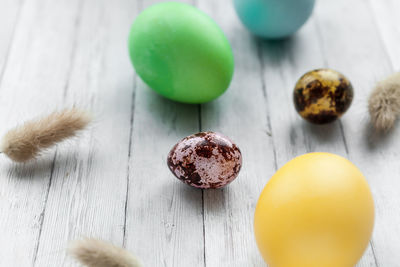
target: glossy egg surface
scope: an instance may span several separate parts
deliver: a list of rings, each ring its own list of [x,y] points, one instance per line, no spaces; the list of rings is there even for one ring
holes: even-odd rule
[[[237,177],[242,165],[242,157],[239,148],[228,138],[218,133],[212,132],[202,132],[184,138],[173,147],[168,156],[167,163],[169,168],[175,176],[183,182],[191,186],[198,188],[220,188],[230,183]]]
[[[254,220],[254,227],[257,244],[262,255],[270,267],[350,267],[355,265],[361,257],[369,242],[372,233],[374,221],[374,205],[372,195],[366,180],[358,168],[345,158],[329,153],[310,153],[298,157],[290,161],[277,171],[264,188],[257,203]]]
[[[233,0],[236,11],[243,24],[254,34],[260,37],[274,39],[287,37],[295,33],[307,20],[311,16],[314,6],[315,0]]]
[[[299,79],[295,86],[293,97],[296,110],[303,118],[312,123],[319,124],[323,124],[333,122],[344,114],[351,105],[353,98],[353,88],[349,80],[343,74],[331,69],[316,69],[305,74]]]
[[[229,85],[232,78],[234,67],[234,60],[230,44],[219,26],[207,14],[192,6],[184,3],[167,1],[156,4],[147,8],[137,17],[132,26],[129,38],[129,50],[132,63],[137,73],[146,84],[155,91],[165,97],[179,102],[190,103],[202,103],[213,100],[225,92]]]

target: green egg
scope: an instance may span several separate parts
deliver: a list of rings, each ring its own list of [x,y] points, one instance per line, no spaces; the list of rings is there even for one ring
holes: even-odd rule
[[[129,38],[129,46],[130,58],[137,73],[148,86],[163,96],[172,100],[187,103],[202,103],[210,101],[218,97],[226,91],[232,78],[234,67],[234,61],[231,47],[223,32],[211,18],[191,5],[175,2],[163,2],[151,6],[138,15],[132,26]]]

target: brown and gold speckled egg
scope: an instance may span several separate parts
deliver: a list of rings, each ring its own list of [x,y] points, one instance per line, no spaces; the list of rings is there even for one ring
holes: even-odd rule
[[[176,144],[171,150],[168,156],[167,161],[168,167],[175,176],[184,183],[197,188],[220,188],[232,182],[237,176],[241,168],[242,162],[242,157],[239,148],[228,138],[218,133],[212,132],[202,132],[186,137]]]
[[[298,81],[294,90],[294,102],[296,110],[303,118],[312,123],[319,124],[323,124],[333,122],[344,114],[351,104],[353,97],[353,88],[349,80],[343,74],[331,69],[317,69],[304,74]]]

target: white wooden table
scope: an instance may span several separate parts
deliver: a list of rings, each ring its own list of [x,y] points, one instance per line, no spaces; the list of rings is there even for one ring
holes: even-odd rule
[[[285,41],[264,41],[256,39],[245,30],[235,14],[230,0],[196,0],[191,2],[215,19],[230,40],[235,56],[235,75],[229,90],[217,100],[203,105],[183,105],[163,99],[150,90],[135,74],[129,60],[127,49],[127,37],[131,23],[139,12],[157,0],[0,0],[0,134],[27,119],[57,109],[75,104],[93,111],[97,118],[91,129],[79,139],[59,146],[36,161],[25,165],[17,165],[0,156],[0,266],[78,266],[64,251],[69,241],[84,236],[97,237],[125,247],[140,257],[149,267],[168,266],[230,266],[265,266],[255,244],[252,227],[254,209],[260,192],[276,169],[297,155],[314,151],[328,151],[347,157],[359,167],[368,179],[376,204],[376,222],[373,237],[368,248],[358,266],[397,267],[400,263],[400,126],[384,138],[370,135],[367,97],[375,82],[400,68],[400,0],[319,0],[312,18],[294,37]],[[167,152],[181,138],[201,130],[220,131],[236,141],[243,153],[244,166],[236,181],[223,190],[202,191],[190,188],[173,177],[165,164]],[[340,121],[324,126],[313,126],[303,121],[295,112],[292,101],[292,90],[297,79],[308,70],[322,67],[334,68],[348,76],[355,88],[355,98],[351,108]]]

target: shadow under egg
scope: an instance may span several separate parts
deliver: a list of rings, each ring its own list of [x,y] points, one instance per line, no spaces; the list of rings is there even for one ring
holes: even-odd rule
[[[303,132],[306,139],[314,139],[321,143],[334,142],[338,137],[342,135],[341,126],[341,122],[338,120],[334,122],[327,124],[319,125],[313,124],[303,120],[299,120],[298,122],[291,126],[290,131],[290,142],[294,144],[293,136],[297,136],[294,132],[298,129],[302,129]]]
[[[226,187],[214,189],[202,189],[196,188],[179,181],[178,181],[170,185],[175,187],[178,182],[177,190],[179,190],[179,195],[185,203],[190,205],[192,209],[193,208],[199,208],[199,205],[204,212],[215,212],[213,211],[219,212],[224,208],[225,204],[225,196],[228,192],[229,188],[229,184]]]
[[[394,132],[399,130],[395,127],[387,132],[381,132],[374,129],[371,123],[369,122],[368,122],[364,124],[363,129],[363,135],[364,143],[370,152],[380,151],[386,147],[391,145],[392,143],[393,145],[393,138],[396,138]]]

